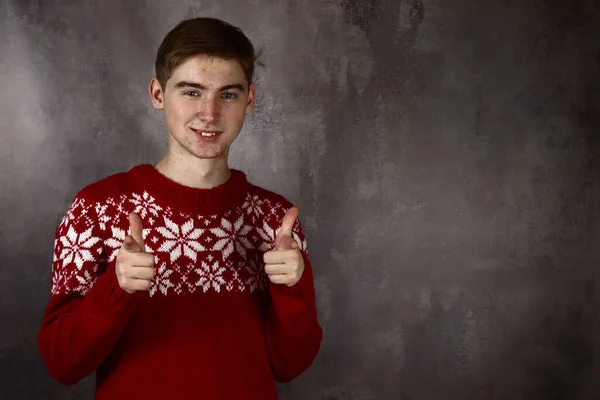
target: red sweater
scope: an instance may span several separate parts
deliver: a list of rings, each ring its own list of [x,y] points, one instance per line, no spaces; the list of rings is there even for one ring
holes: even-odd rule
[[[79,192],[56,230],[52,275],[51,294],[39,335],[39,349],[50,375],[63,384],[72,385],[96,370],[96,400],[173,399],[276,399],[275,381],[284,382],[295,378],[312,364],[321,344],[322,330],[317,319],[312,270],[300,221],[296,222],[293,232],[304,257],[305,269],[300,281],[291,287],[271,283],[264,271],[263,253],[272,249],[283,217],[292,204],[282,196],[249,183],[244,173],[232,168],[229,181],[213,189],[196,189],[177,184],[163,176],[151,165],[140,165],[87,186]],[[157,272],[148,291],[129,294],[119,287],[115,272],[116,256],[129,229],[128,214],[137,212],[142,219],[145,250],[153,253]]]

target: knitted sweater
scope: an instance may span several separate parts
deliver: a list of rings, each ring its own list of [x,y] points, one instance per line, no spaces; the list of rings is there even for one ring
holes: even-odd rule
[[[196,189],[178,184],[162,175],[151,165],[140,165],[87,186],[78,193],[56,230],[52,271],[51,295],[39,334],[39,350],[50,375],[63,384],[72,385],[96,370],[96,400],[173,399],[277,399],[275,381],[284,382],[296,377],[311,365],[321,345],[322,331],[317,318],[312,269],[300,220],[296,221],[293,232],[303,256],[305,267],[301,280],[291,287],[270,282],[264,270],[263,253],[272,249],[283,217],[292,204],[282,196],[249,183],[243,172],[233,169],[227,182],[212,189]],[[149,290],[129,294],[120,288],[115,273],[116,256],[129,230],[128,214],[135,211],[142,218],[144,246],[154,256],[156,273]]]

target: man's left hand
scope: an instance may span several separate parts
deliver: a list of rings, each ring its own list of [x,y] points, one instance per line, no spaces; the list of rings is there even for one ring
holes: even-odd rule
[[[283,219],[281,228],[276,237],[274,250],[269,251],[264,253],[263,258],[265,264],[265,270],[271,282],[275,284],[285,284],[288,286],[292,286],[300,280],[304,270],[304,262],[302,254],[296,241],[292,235],[292,229],[299,213],[298,207],[292,207],[287,212]]]

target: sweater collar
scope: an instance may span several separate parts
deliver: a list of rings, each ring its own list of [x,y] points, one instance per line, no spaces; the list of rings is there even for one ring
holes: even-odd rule
[[[164,176],[152,164],[142,164],[131,169],[130,173],[140,190],[147,192],[159,202],[179,210],[198,215],[207,215],[222,214],[243,204],[247,193],[248,183],[245,173],[239,170],[230,168],[231,175],[225,183],[210,189],[204,189],[194,188],[180,184]]]

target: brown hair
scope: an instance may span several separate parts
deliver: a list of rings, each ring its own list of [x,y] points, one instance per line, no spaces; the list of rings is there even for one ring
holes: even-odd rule
[[[246,77],[249,87],[253,78],[255,64],[262,65],[259,59],[261,55],[256,53],[252,43],[240,29],[222,20],[206,17],[197,17],[184,20],[179,23],[166,35],[158,49],[155,64],[155,71],[157,79],[164,91],[167,82],[174,70],[191,57],[201,54],[226,59],[234,59],[239,62]]]

